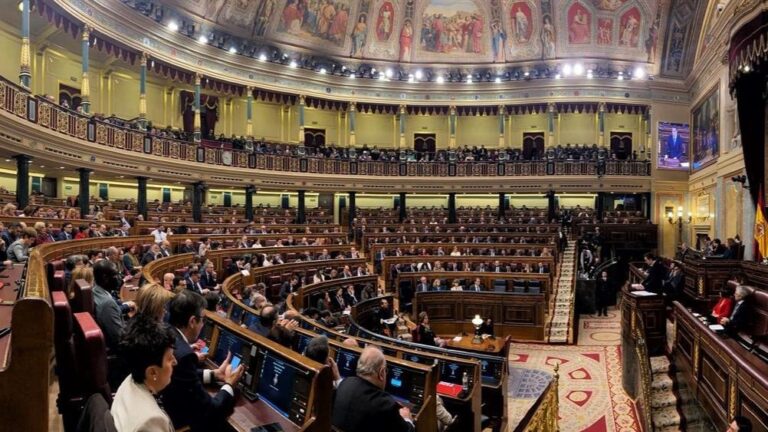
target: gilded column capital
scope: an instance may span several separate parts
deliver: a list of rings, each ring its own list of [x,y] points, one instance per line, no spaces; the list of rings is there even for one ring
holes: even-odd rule
[[[93,30],[90,26],[86,25],[84,25],[82,29],[82,35],[81,37],[82,41],[88,41],[90,37],[90,34]]]
[[[357,103],[354,101],[353,101],[349,103],[349,111],[351,112],[355,112],[357,109]]]
[[[404,115],[406,114],[407,107],[408,106],[404,104],[400,104],[399,107],[399,114]]]
[[[302,105],[306,105],[306,96],[304,95],[299,95],[299,104]]]
[[[142,67],[146,67],[148,63],[149,56],[146,52],[142,52],[141,55],[140,64]]]
[[[200,86],[203,76],[201,73],[197,72],[195,74],[195,80],[194,82],[195,86]]]

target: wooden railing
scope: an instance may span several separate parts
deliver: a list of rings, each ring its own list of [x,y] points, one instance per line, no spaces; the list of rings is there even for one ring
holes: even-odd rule
[[[537,176],[597,176],[597,164],[593,161],[517,161],[493,162],[401,162],[342,160],[304,156],[261,154],[222,148],[213,148],[179,140],[155,136],[142,131],[122,127],[65,109],[40,96],[36,96],[0,76],[0,109],[41,127],[72,137],[126,152],[145,154],[168,159],[248,169],[304,173],[369,176],[438,177],[506,177]],[[651,175],[651,161],[618,161],[612,160],[605,163],[605,176],[639,176],[646,177]]]

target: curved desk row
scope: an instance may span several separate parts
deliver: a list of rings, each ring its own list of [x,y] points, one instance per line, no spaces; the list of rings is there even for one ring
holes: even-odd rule
[[[434,363],[422,364],[396,356],[392,356],[386,352],[389,379],[386,390],[412,407],[417,432],[433,432],[437,429],[436,410],[436,377],[438,365]],[[257,317],[258,311],[246,305],[235,296],[233,292],[240,289],[247,284],[247,278],[240,274],[236,274],[227,278],[222,285],[222,290],[230,304],[227,310],[227,315],[230,325],[236,326],[240,325],[239,314]],[[331,346],[331,354],[339,365],[339,370],[343,377],[354,375],[354,368],[362,350],[358,348],[345,346],[341,343],[342,338],[329,337],[329,342]],[[306,328],[300,328],[295,331],[292,347],[296,353],[301,354],[311,338],[315,337],[326,332],[314,332]],[[275,266],[267,269],[280,270],[274,268],[284,266]],[[477,364],[475,371],[479,374]],[[338,283],[341,279],[333,281]]]
[[[734,339],[716,334],[697,318],[680,303],[674,302],[676,330],[673,359],[684,380],[710,417],[718,430],[724,430],[734,416],[741,415],[751,419],[753,430],[768,431],[768,363],[746,349]]]

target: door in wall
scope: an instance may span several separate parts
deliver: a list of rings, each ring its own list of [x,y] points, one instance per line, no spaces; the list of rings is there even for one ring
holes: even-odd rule
[[[432,133],[415,133],[414,136],[414,150],[419,153],[424,154],[426,153],[430,154],[434,154],[436,151],[436,134]]]
[[[624,160],[630,158],[632,155],[632,133],[624,132],[610,132],[610,144],[611,152],[615,155],[617,159]]]
[[[525,160],[529,160],[542,158],[544,154],[545,138],[544,132],[523,132],[523,157]]]
[[[324,147],[326,143],[326,133],[325,129],[304,128],[304,147],[319,148]]]

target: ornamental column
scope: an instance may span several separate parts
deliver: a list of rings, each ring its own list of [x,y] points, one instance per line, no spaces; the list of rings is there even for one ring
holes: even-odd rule
[[[137,191],[138,189],[137,198],[137,214],[143,215],[142,216],[146,222],[147,218],[147,177],[139,176],[137,179]]]
[[[83,26],[81,42],[82,60],[81,101],[82,112],[88,114],[90,111],[90,95],[88,71],[89,71],[89,41],[91,29],[87,26]]]
[[[146,130],[147,121],[146,119],[147,115],[146,92],[147,66],[148,56],[146,53],[142,53],[140,67],[139,88],[140,92],[139,99],[139,124],[142,130]]]
[[[598,146],[603,146],[605,142],[604,138],[605,120],[605,112],[606,106],[604,102],[600,102],[598,106]]]
[[[203,196],[205,189],[205,184],[202,182],[197,182],[192,184],[193,191],[192,196],[192,211],[193,221],[197,223],[202,222],[202,214]]]
[[[256,188],[252,185],[245,186],[245,218],[248,222],[252,222],[254,218],[253,209],[253,194]]]
[[[354,147],[356,144],[356,102],[350,102],[348,111],[349,125],[349,147]]]
[[[303,144],[305,140],[304,136],[305,126],[305,107],[306,103],[304,95],[300,95],[299,98],[298,117],[299,123],[298,142]]]
[[[455,105],[451,105],[449,109],[449,148],[454,149],[456,146],[456,138],[457,116],[457,110]]]
[[[356,192],[349,192],[348,195],[349,200],[348,213],[348,224],[350,236],[352,232],[354,227],[353,222],[356,217]]]
[[[79,174],[79,200],[80,213],[81,219],[85,219],[85,216],[89,215],[90,183],[90,175],[92,171],[86,168],[78,168],[77,170]]]
[[[305,190],[297,190],[298,196],[297,216],[296,223],[298,224],[302,224],[306,223],[306,219],[305,196]]]
[[[30,178],[29,174],[32,157],[22,154],[14,156],[17,162],[16,187],[16,200],[19,210],[23,210],[29,203],[29,188]]]
[[[253,115],[253,87],[248,86],[246,89],[247,93],[246,116],[246,136],[250,139],[253,135],[253,123],[252,119]]]
[[[30,0],[22,0],[22,34],[21,47],[20,70],[19,77],[20,85],[26,89],[30,89],[31,79],[30,27]]]
[[[194,120],[193,141],[197,143],[201,143],[201,85],[202,75],[196,72],[195,77],[194,104],[193,106],[194,112]]]
[[[448,193],[448,224],[455,224],[457,219],[456,210],[456,193]]]
[[[406,109],[406,105],[400,105],[398,110],[399,130],[399,148],[405,148],[405,129],[406,113],[407,113]]]
[[[555,104],[550,102],[548,105],[547,114],[548,112],[548,146],[554,146],[555,144],[554,136],[555,126],[555,114],[556,108]]]
[[[406,193],[402,191],[399,195],[399,223],[403,223],[407,217],[406,198]]]
[[[499,148],[505,147],[505,119],[506,115],[505,110],[505,105],[499,105],[498,110],[498,114],[499,136]]]
[[[646,160],[651,160],[653,155],[654,150],[654,146],[652,145],[651,116],[651,108],[649,105],[644,116],[645,128],[645,142],[643,146],[644,150],[645,150]]]

